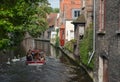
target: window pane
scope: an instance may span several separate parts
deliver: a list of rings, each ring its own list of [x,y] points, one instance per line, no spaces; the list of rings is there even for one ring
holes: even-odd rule
[[[78,11],[78,16],[80,16],[80,11]]]
[[[80,9],[73,9],[72,12],[72,18],[75,19],[79,16],[80,16]]]
[[[77,11],[74,11],[74,17],[77,17]]]

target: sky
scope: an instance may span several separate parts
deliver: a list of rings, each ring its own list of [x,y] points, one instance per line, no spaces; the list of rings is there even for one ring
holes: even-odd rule
[[[48,0],[51,5],[52,8],[59,8],[59,1],[61,0]]]

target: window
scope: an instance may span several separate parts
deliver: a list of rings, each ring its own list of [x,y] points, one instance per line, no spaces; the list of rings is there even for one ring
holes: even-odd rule
[[[119,7],[119,15],[118,15],[118,18],[119,18],[119,23],[118,23],[119,25],[118,25],[118,28],[116,32],[117,33],[117,35],[120,35],[120,7]],[[119,5],[120,6],[120,5]]]
[[[100,0],[99,7],[99,28],[97,34],[100,35],[105,35],[106,34],[105,29],[105,20],[106,16],[105,18],[106,14],[106,11],[105,13],[106,9],[106,5],[105,2],[107,1],[104,0]]]
[[[72,18],[75,19],[79,16],[80,16],[80,9],[73,9],[72,14]]]
[[[74,39],[74,31],[72,30],[70,30],[70,39]]]
[[[79,26],[79,40],[82,40],[84,35],[84,27],[86,26]]]
[[[77,17],[77,11],[74,11],[74,17]]]
[[[118,29],[120,32],[120,4],[119,7],[119,29]]]
[[[104,26],[105,27],[104,23],[105,25],[105,19],[104,21],[105,15],[105,0],[100,0],[100,4],[99,15],[99,31],[104,31],[105,30]]]
[[[74,11],[74,17],[78,17],[80,15],[80,11],[76,11],[78,10]]]
[[[84,26],[79,26],[79,35],[84,35],[84,30],[85,32]]]
[[[119,22],[118,21],[119,27],[118,29],[120,33],[120,8],[119,6],[119,10],[118,14],[119,12],[118,16]]]

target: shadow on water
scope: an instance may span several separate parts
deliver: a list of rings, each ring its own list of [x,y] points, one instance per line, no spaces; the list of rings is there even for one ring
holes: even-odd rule
[[[43,49],[47,55],[46,60],[46,64],[42,66],[27,66],[25,63],[25,56],[23,56],[19,59],[21,60],[16,62],[11,62],[11,60],[9,65],[6,64],[6,62],[2,63],[0,63],[0,82],[92,82],[92,81],[85,71],[81,68],[70,63],[71,62],[66,56],[65,58],[65,54],[58,49],[57,49],[50,45],[50,43],[48,42],[35,41],[35,47],[39,49]],[[2,60],[2,57],[0,57],[1,58]],[[5,57],[4,58],[8,58],[6,57]]]

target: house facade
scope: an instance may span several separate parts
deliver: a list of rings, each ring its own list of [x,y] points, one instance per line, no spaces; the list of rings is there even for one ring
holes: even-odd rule
[[[81,0],[60,0],[60,45],[63,46],[64,46],[64,42],[65,44],[66,42],[72,40],[70,39],[74,39],[74,25],[70,23],[79,16],[80,16],[81,12],[82,2]]]
[[[50,43],[54,44],[55,43],[56,33],[57,35],[56,30],[57,29],[59,29],[58,25],[59,27],[59,13],[50,13],[47,17],[48,22],[48,26],[49,26],[47,31],[46,32],[46,38],[50,39]]]
[[[93,0],[60,0],[60,42],[61,46],[65,46],[64,45],[66,42],[72,40],[70,39],[74,39],[74,26],[71,22],[74,20],[76,20],[83,12],[86,20],[86,22],[87,22],[85,27],[87,27],[92,21],[93,4]],[[86,29],[82,28],[84,29],[80,29],[84,31]]]
[[[95,63],[95,67],[96,67],[94,72],[94,76],[95,76],[94,82],[120,82],[120,0],[95,0],[95,21],[96,19],[95,26],[95,42],[96,48],[95,59],[96,57]]]

